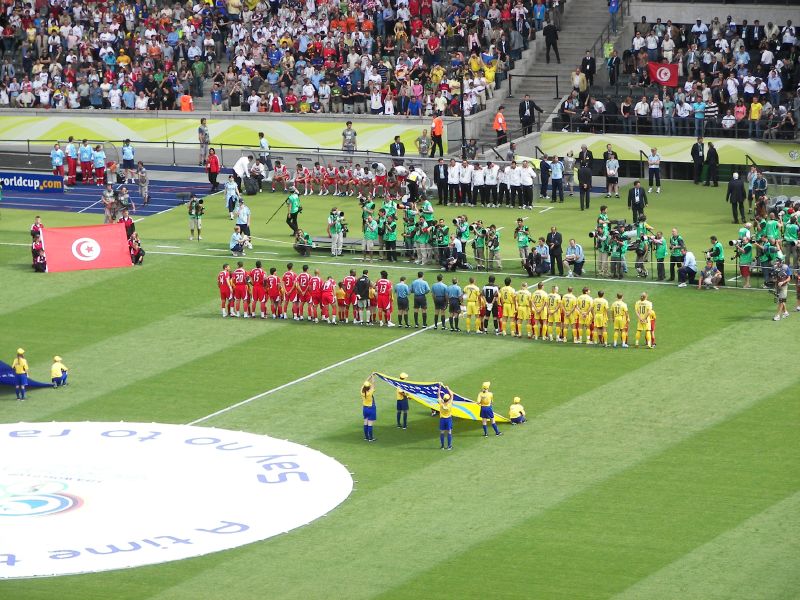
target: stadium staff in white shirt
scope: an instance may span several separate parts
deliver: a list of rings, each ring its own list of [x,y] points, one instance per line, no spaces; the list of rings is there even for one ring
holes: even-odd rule
[[[534,170],[527,160],[523,160],[520,170],[521,196],[521,208],[525,209],[532,210],[534,182],[536,178],[536,174]]]
[[[250,164],[254,159],[253,155],[249,155],[245,156],[241,156],[235,163],[233,167],[233,175],[240,193],[242,190],[242,182],[245,177],[249,176],[250,168]]]
[[[510,166],[507,168],[506,173],[508,180],[508,184],[510,191],[510,202],[507,206],[514,207],[516,201],[522,206],[522,191],[521,168],[515,161],[512,161]]]
[[[448,204],[458,204],[460,201],[460,190],[459,186],[461,165],[453,159],[451,159],[448,169],[447,179],[449,195]]]
[[[485,171],[485,185],[488,197],[488,207],[494,207],[498,206],[498,178],[500,170],[499,166],[495,165],[492,161],[488,161]]]
[[[471,185],[472,187],[472,174],[474,169],[472,165],[471,166],[465,158],[461,164],[459,171],[460,203],[474,206],[474,200],[472,196]]]

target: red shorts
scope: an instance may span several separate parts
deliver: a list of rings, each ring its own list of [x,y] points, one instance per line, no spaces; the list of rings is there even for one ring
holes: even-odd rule
[[[311,297],[311,303],[315,305],[319,305],[321,302],[321,295],[319,294],[312,294]]]
[[[377,307],[383,310],[391,310],[391,297],[387,296],[378,296],[377,301]]]
[[[256,302],[264,302],[266,299],[266,291],[264,287],[258,286],[254,286],[252,293],[252,299]]]
[[[285,300],[291,302],[293,302],[297,301],[297,292],[296,290],[292,290],[285,295]]]
[[[748,265],[740,265],[740,270],[742,277],[746,277],[750,276],[750,266]]]
[[[329,294],[323,294],[321,297],[321,304],[326,305],[330,305],[334,303],[334,299],[333,295]]]
[[[297,296],[297,301],[301,303],[308,303],[310,299],[310,294],[307,292],[303,293],[299,293]]]
[[[353,292],[353,294],[345,298],[345,301],[347,305],[355,305],[357,300],[356,296]]]
[[[387,182],[387,177],[388,176],[385,175],[381,176],[376,176],[374,181],[376,186],[385,186]]]
[[[248,289],[246,285],[234,285],[234,299],[246,299],[248,294]]]
[[[347,180],[347,183],[353,185],[358,185],[359,181],[358,179],[350,178],[351,179]]]
[[[274,291],[271,290],[268,296],[271,301],[275,302],[279,301],[280,297],[280,294],[276,291],[278,290]]]
[[[221,287],[219,288],[220,296],[221,300],[228,300],[232,298],[232,296],[231,291],[229,287]]]
[[[325,185],[332,185],[336,183],[336,178],[329,177],[325,177],[324,180]]]

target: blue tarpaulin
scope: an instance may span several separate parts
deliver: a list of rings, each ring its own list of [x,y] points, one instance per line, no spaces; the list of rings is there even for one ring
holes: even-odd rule
[[[13,386],[16,384],[15,375],[10,365],[4,362],[0,361],[0,385],[6,385]],[[46,383],[34,381],[29,378],[28,381],[27,387],[31,388],[44,387],[52,387],[52,383]]]

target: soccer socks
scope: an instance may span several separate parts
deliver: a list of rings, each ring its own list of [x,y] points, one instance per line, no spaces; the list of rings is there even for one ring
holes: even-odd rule
[[[373,434],[373,426],[369,425],[365,427],[367,427],[367,433],[368,437],[367,439],[371,441],[374,439]]]
[[[405,429],[407,426],[407,411],[403,411],[403,428]]]
[[[638,345],[640,340],[640,331],[637,330],[636,334],[635,335],[635,344]]]
[[[397,426],[400,427],[401,425],[401,419],[402,411],[397,411],[396,416]]]
[[[648,348],[649,347],[652,345],[652,335],[650,331],[649,330],[645,332],[645,336]]]
[[[483,430],[484,434],[484,436],[488,436],[488,428],[486,424],[482,425]]]
[[[614,330],[613,335],[613,343],[615,346],[618,342],[619,338],[619,332],[618,330]]]
[[[459,317],[457,316],[454,317],[455,329],[458,330],[459,330]]]
[[[369,440],[370,433],[369,431],[370,427],[368,425],[364,425],[363,427],[364,433],[364,438],[365,440]]]
[[[444,433],[440,433],[440,442],[442,450],[444,447],[445,449],[445,435]]]
[[[427,327],[427,312],[422,314],[423,322],[423,327]],[[416,319],[416,314],[415,317]]]
[[[436,328],[438,326],[439,316],[438,314],[434,313],[434,328]],[[443,322],[443,326],[444,328],[444,324]]]
[[[450,433],[447,434],[448,448],[452,448],[452,434]]]
[[[492,426],[494,431],[496,435],[499,435],[500,433],[497,425],[495,424],[497,423],[492,423]]]
[[[418,327],[419,323],[419,315],[416,311],[414,314],[414,319],[415,327]],[[408,322],[406,319],[406,323],[408,326]]]
[[[408,328],[409,324],[408,313],[407,313],[404,316],[405,324]]]

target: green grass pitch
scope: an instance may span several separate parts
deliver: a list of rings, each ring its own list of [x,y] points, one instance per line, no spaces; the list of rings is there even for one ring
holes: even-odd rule
[[[360,598],[797,599],[800,588],[800,399],[796,361],[800,314],[775,324],[772,296],[759,290],[696,291],[629,279],[624,282],[586,280],[592,291],[624,292],[631,307],[638,292],[649,291],[658,315],[658,347],[652,351],[616,350],[426,331],[206,421],[207,425],[261,433],[306,444],[334,457],[352,470],[356,484],[351,497],[330,514],[288,534],[226,552],[144,568],[80,576],[0,582],[0,599],[147,599]],[[34,378],[46,379],[50,358],[59,353],[72,370],[69,388],[31,392],[26,403],[15,402],[11,389],[0,394],[0,421],[94,420],[186,423],[409,334],[409,330],[221,319],[214,278],[224,260],[231,226],[219,195],[208,200],[203,242],[188,242],[188,220],[182,207],[137,223],[148,254],[143,268],[42,275],[31,272],[28,232],[34,212],[3,209],[0,219],[0,352],[8,362],[17,346],[25,346]],[[506,436],[484,439],[479,424],[457,421],[453,453],[438,451],[437,423],[419,406],[412,407],[408,431],[395,428],[393,390],[379,382],[376,444],[363,442],[357,389],[366,375],[375,370],[448,383],[457,391],[473,398],[483,380],[491,380],[498,410],[505,413],[513,395],[521,395],[531,421],[523,427],[503,426]],[[722,190],[666,181],[663,195],[652,195],[647,220],[665,233],[677,225],[699,258],[712,233],[725,240],[736,236]],[[254,212],[253,235],[260,238],[246,264],[258,258],[282,271],[287,261],[304,262],[290,251],[288,230],[280,217],[263,224],[285,196],[267,193],[249,200]],[[585,244],[602,198],[594,198],[590,212],[579,212],[574,198],[546,212],[524,211],[535,236],[554,226]],[[335,203],[357,222],[355,199],[305,197],[301,225],[314,234],[323,233],[325,214]],[[522,275],[510,235],[518,211],[466,209],[468,215],[503,227],[504,271]],[[359,261],[346,255],[336,260],[322,253],[309,260],[338,278]],[[43,212],[46,226],[97,223],[97,216]],[[630,216],[622,200],[610,199],[612,218]],[[392,278],[416,275],[416,264],[389,269]],[[584,282],[560,279],[561,289]],[[461,210],[439,209],[448,220]]]

